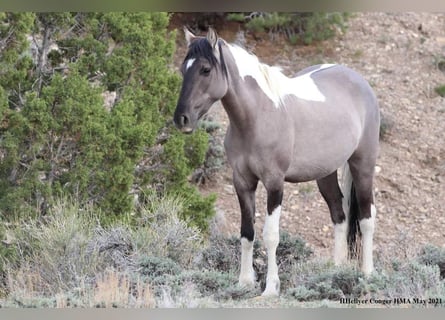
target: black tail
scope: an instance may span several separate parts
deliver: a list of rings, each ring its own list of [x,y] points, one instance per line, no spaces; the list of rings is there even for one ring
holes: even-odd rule
[[[355,186],[353,181],[351,185],[350,196],[350,201],[348,217],[349,224],[348,227],[348,232],[347,239],[349,251],[349,259],[356,259],[359,257],[360,249],[359,242],[358,240],[361,234],[360,229],[358,217],[359,213],[359,208],[356,193]]]

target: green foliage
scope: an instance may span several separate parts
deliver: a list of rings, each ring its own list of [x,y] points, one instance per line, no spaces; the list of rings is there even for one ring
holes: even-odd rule
[[[164,257],[172,260],[184,267],[191,265],[195,255],[201,249],[203,238],[199,229],[180,217],[183,213],[183,207],[186,202],[180,196],[170,197],[165,197],[161,199],[157,199],[156,195],[150,195],[147,200],[147,206],[141,210],[141,215],[136,220],[132,232],[134,250],[138,252],[139,255],[148,256]],[[188,218],[193,220],[193,217]]]
[[[200,269],[209,270],[216,270],[224,272],[238,272],[240,260],[240,238],[236,236],[229,237],[215,236],[210,239],[208,246],[202,251],[198,261],[197,260],[197,265]],[[255,247],[259,246],[257,241],[255,241]],[[255,249],[254,254],[257,252]]]
[[[227,16],[228,20],[243,22],[247,29],[255,33],[268,32],[272,34],[282,33],[288,38],[291,43],[295,44],[301,42],[305,44],[310,44],[315,41],[321,41],[332,37],[336,35],[337,30],[345,31],[346,27],[346,21],[349,15],[345,13],[332,13],[310,12],[297,13],[261,12],[255,12],[251,13],[232,13]]]
[[[23,290],[27,290],[45,295],[53,295],[60,292],[72,290],[78,287],[84,282],[90,281],[101,266],[101,261],[97,253],[89,251],[89,241],[92,235],[92,231],[98,225],[93,213],[90,209],[85,209],[82,213],[77,205],[68,201],[59,201],[51,210],[50,214],[40,220],[33,219],[12,225],[6,229],[10,240],[8,246],[14,249],[16,256],[4,255],[2,261],[5,267],[6,277],[10,279],[7,290],[12,293],[18,293]]]
[[[239,287],[238,282],[240,252],[239,237],[229,237],[215,236],[209,239],[207,247],[203,245],[203,238],[196,227],[191,227],[184,221],[178,218],[183,202],[180,198],[157,199],[155,194],[147,196],[147,206],[138,214],[129,215],[127,225],[118,220],[112,222],[102,219],[103,214],[92,206],[82,207],[72,200],[59,198],[44,217],[1,224],[0,260],[3,273],[3,280],[0,285],[0,307],[132,307],[136,306],[193,307],[209,305],[218,306],[267,306],[270,300],[250,299],[261,294],[267,261],[264,249],[259,240],[254,242],[254,267],[258,276],[257,285],[252,288]],[[335,266],[332,261],[311,257],[311,252],[301,239],[282,232],[280,245],[277,250],[277,260],[281,282],[281,296],[268,306],[300,306],[302,301],[308,306],[320,306],[320,300],[329,300],[337,307],[339,298],[380,299],[392,301],[396,298],[445,298],[445,283],[439,274],[444,255],[443,249],[433,246],[425,246],[416,257],[379,257],[385,264],[377,260],[377,270],[367,277],[354,265]]]
[[[436,297],[444,293],[444,283],[440,281],[440,275],[439,268],[435,266],[421,264],[416,261],[409,261],[407,262],[402,262],[398,267],[384,275],[386,279],[384,287],[382,287],[380,292],[392,298],[395,297]]]
[[[201,129],[208,133],[209,140],[208,141],[208,148],[205,157],[204,163],[197,169],[193,173],[192,180],[194,183],[203,184],[212,177],[215,172],[222,168],[226,160],[225,155],[225,151],[223,145],[223,139],[217,131],[222,126],[217,122],[213,121],[211,117],[207,114],[206,118],[201,120],[200,125]]]
[[[69,195],[84,205],[91,202],[108,215],[125,215],[138,209],[134,200],[141,190],[154,188],[159,192],[186,196],[187,203],[181,215],[203,230],[207,229],[207,221],[213,214],[214,196],[204,197],[188,182],[189,175],[204,162],[208,144],[208,134],[202,130],[188,137],[168,128],[178,93],[180,78],[169,66],[172,61],[175,33],[168,32],[169,15],[165,13],[64,13],[4,13],[0,15],[0,64],[2,75],[0,79],[0,215],[7,219],[17,216],[39,215],[47,212],[57,197]],[[115,97],[106,101],[107,96]]]
[[[142,257],[138,264],[140,274],[148,277],[152,281],[161,276],[170,275],[176,275],[180,273],[182,269],[180,265],[168,258],[163,258],[152,256],[146,256]]]
[[[237,282],[237,278],[234,274],[217,272],[218,271],[209,271],[205,272],[199,271],[192,272],[183,274],[184,280],[194,283],[201,295],[206,296],[213,295],[227,288],[235,286]]]
[[[213,204],[216,199],[216,195],[211,195],[203,198],[196,189],[187,183],[188,176],[192,174],[192,168],[196,167],[204,162],[208,146],[208,136],[206,132],[199,129],[196,133],[185,137],[177,131],[172,132],[170,138],[164,145],[164,151],[162,159],[165,166],[162,183],[163,186],[172,193],[180,195],[185,201],[184,210],[182,214],[183,218],[189,218],[189,222],[205,231],[208,231],[208,226],[209,218],[214,215],[214,211]]]
[[[324,299],[338,300],[343,297],[364,299],[375,298],[392,301],[396,298],[415,297],[424,299],[441,297],[445,296],[445,283],[441,277],[440,273],[443,266],[443,249],[428,245],[422,249],[418,256],[410,259],[402,259],[394,256],[388,257],[390,261],[384,265],[384,269],[380,271],[380,267],[370,275],[366,277],[356,267],[348,265],[337,267],[330,263],[322,262],[314,260],[297,264],[291,272],[293,276],[291,284],[286,294],[301,301],[312,301]]]
[[[445,97],[445,85],[442,85],[435,87],[435,89],[434,89],[436,93],[442,97]]]
[[[359,297],[368,292],[365,279],[362,273],[355,268],[350,266],[335,267],[331,264],[319,262],[300,263],[294,267],[295,278],[290,282],[295,284],[295,288],[290,285],[287,294],[301,301],[321,300],[324,299],[337,300],[343,297]]]
[[[440,275],[443,280],[445,277],[445,249],[431,245],[426,245],[421,251],[417,259],[421,264],[430,265],[434,266],[435,265],[439,267]]]
[[[388,138],[388,136],[394,128],[395,124],[394,120],[391,117],[384,113],[380,112],[380,125],[379,138],[382,140],[384,140]]]
[[[205,270],[217,270],[222,272],[239,273],[240,261],[240,238],[233,236],[228,238],[220,236],[213,236],[210,240],[208,245],[201,253],[197,262],[198,267]],[[284,291],[291,283],[291,275],[296,264],[306,260],[312,255],[312,251],[301,238],[289,235],[287,232],[281,232],[279,244],[277,248],[277,264],[279,267],[281,287]],[[260,240],[255,240],[253,253],[254,267],[259,287],[265,289],[267,269],[267,258],[264,246]]]
[[[119,222],[106,226],[101,222],[103,213],[97,211],[93,206],[81,207],[72,200],[58,200],[45,217],[17,222],[13,224],[3,225],[0,229],[2,240],[0,244],[0,258],[2,275],[9,281],[0,284],[0,294],[20,295],[27,290],[28,295],[52,296],[63,292],[70,294],[79,290],[89,290],[98,282],[98,275],[110,269],[129,274],[133,278],[143,278],[158,284],[169,275],[177,275],[190,268],[194,257],[202,249],[202,236],[197,228],[191,227],[177,216],[181,208],[178,200],[166,198],[161,200],[153,199],[152,206],[141,211],[141,216],[132,216],[133,221],[124,226]]]

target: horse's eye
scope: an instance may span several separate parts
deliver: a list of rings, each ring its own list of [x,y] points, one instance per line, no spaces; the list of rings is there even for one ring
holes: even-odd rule
[[[205,76],[208,76],[210,73],[211,69],[209,67],[205,67],[203,66],[200,71],[200,75],[201,74]]]

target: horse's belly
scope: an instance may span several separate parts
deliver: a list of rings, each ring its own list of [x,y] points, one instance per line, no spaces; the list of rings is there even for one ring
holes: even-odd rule
[[[342,166],[350,157],[356,148],[357,146],[357,141],[351,140],[349,141],[345,141],[341,144],[334,144],[330,145],[326,144],[318,144],[319,148],[311,148],[311,150],[299,149],[300,152],[295,152],[293,157],[287,170],[285,173],[285,180],[289,182],[302,182],[320,179],[332,173]]]
[[[295,168],[291,166],[285,175],[285,181],[295,183],[300,182],[304,182],[308,181],[317,180],[326,176],[338,169],[343,163],[336,165],[331,166],[311,164],[308,163],[301,166]]]

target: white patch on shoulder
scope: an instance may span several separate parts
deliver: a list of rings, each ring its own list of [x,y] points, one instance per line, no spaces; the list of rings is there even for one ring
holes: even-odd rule
[[[253,78],[264,93],[273,101],[274,105],[278,108],[283,105],[283,101],[286,95],[293,95],[301,99],[313,101],[318,101],[322,102],[327,99],[319,89],[311,76],[315,72],[334,66],[334,64],[323,64],[318,68],[302,75],[293,78],[289,78],[281,72],[280,68],[269,66],[260,62],[256,56],[249,53],[240,47],[233,45],[228,45],[229,48],[237,64],[239,75],[243,79],[249,75]]]
[[[292,87],[289,88],[289,92],[292,88],[294,93],[290,92],[288,94],[293,94],[300,98],[307,100],[315,101],[319,101],[324,102],[326,99],[322,92],[321,92],[311,76],[312,74],[321,70],[329,68],[336,65],[334,64],[321,64],[320,67],[312,71],[296,77],[290,80]]]
[[[192,66],[196,59],[194,58],[192,58],[188,60],[186,64],[186,70],[187,70]]]

